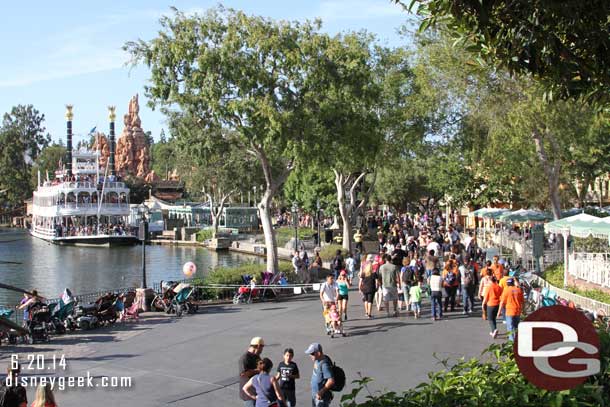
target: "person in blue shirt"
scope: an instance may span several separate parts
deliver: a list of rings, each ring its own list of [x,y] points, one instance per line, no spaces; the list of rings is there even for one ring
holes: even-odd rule
[[[334,379],[331,364],[329,358],[323,354],[322,346],[318,343],[311,343],[304,353],[311,355],[310,356],[314,363],[311,381],[312,407],[329,407],[333,397],[331,389],[334,384]]]

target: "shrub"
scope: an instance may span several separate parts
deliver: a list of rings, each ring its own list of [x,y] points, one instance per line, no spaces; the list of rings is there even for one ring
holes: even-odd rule
[[[198,242],[203,242],[212,238],[213,234],[213,229],[211,228],[208,228],[197,231],[196,238]]]
[[[578,295],[609,304],[610,304],[610,294],[598,289],[583,289],[572,286],[567,286],[566,290]],[[557,263],[547,268],[542,277],[551,284],[557,287],[563,287],[564,271],[563,263]]]
[[[400,394],[394,392],[373,394],[368,392],[367,385],[372,379],[364,377],[353,382],[356,387],[348,394],[342,395],[342,407],[423,406],[491,406],[503,407],[532,406],[610,406],[610,334],[599,327],[599,331],[601,347],[600,351],[601,367],[600,373],[590,378],[582,385],[574,389],[560,392],[553,392],[540,389],[529,383],[519,371],[515,361],[511,341],[500,345],[494,344],[485,350],[481,358],[461,359],[451,367],[448,360],[441,360],[444,370],[428,374],[430,380]],[[363,389],[369,393],[363,402],[357,402],[356,399]]]

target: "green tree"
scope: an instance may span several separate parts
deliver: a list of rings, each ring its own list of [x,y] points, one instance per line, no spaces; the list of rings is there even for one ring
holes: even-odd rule
[[[40,171],[41,178],[41,182],[45,180],[48,177],[51,181],[55,176],[55,171],[59,169],[59,162],[64,159],[66,152],[66,148],[56,143],[54,143],[47,147],[43,148],[40,154],[32,167],[31,174],[31,187],[36,188],[38,181],[38,174]]]
[[[134,63],[143,62],[151,68],[151,84],[146,91],[153,104],[178,107],[212,129],[228,129],[243,152],[256,158],[265,177],[265,191],[258,205],[267,248],[267,268],[274,272],[278,270],[277,245],[271,219],[271,203],[299,159],[306,160],[309,155],[321,153],[328,135],[316,130],[316,116],[322,106],[321,91],[329,84],[324,82],[330,78],[327,70],[334,67],[327,62],[326,50],[331,42],[328,36],[320,33],[320,22],[278,22],[218,7],[202,15],[187,16],[177,10],[172,17],[162,17],[160,35],[150,42],[140,41],[127,43],[125,49],[131,53]],[[202,138],[219,133],[213,131],[197,133]],[[203,143],[215,143],[214,138],[207,138]]]
[[[43,126],[44,116],[31,105],[25,106],[19,105],[12,108],[11,112],[4,115],[2,125],[0,129],[0,169],[0,187],[6,202],[10,206],[16,206],[21,204],[23,200],[32,196],[31,173],[32,164],[38,157],[42,149],[50,143],[50,137]]]
[[[506,69],[511,73],[522,74],[531,74],[536,78],[542,80],[548,90],[547,97],[555,93],[562,98],[573,98],[583,96],[608,103],[610,99],[610,26],[608,22],[610,15],[610,2],[603,0],[580,1],[576,0],[557,2],[541,0],[492,1],[466,0],[411,0],[407,7],[413,11],[417,6],[417,13],[423,17],[420,29],[436,26],[442,27],[451,33],[455,40],[455,44],[473,53],[480,64],[490,63],[494,67]],[[407,0],[396,1],[406,6]]]
[[[158,142],[151,144],[150,151],[151,149],[151,167],[153,171],[163,179],[169,179],[168,174],[176,168],[177,164],[176,144],[173,138],[167,140],[163,133]]]

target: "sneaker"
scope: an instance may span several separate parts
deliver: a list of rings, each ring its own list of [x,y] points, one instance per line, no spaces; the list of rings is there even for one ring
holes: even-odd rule
[[[398,311],[396,311],[393,313],[393,317],[398,317],[399,315]]]
[[[493,331],[492,336],[494,339],[496,338],[498,331],[497,329]]]
[[[466,315],[468,313],[465,309],[462,313],[462,315]]]
[[[506,324],[506,321],[504,320],[503,319],[502,324]]]

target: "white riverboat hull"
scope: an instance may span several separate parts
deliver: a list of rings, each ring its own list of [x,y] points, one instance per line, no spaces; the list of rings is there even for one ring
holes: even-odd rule
[[[93,247],[102,247],[125,246],[138,244],[139,242],[138,237],[129,235],[106,235],[84,236],[51,237],[30,230],[30,234],[35,237],[58,245],[80,246]]]

